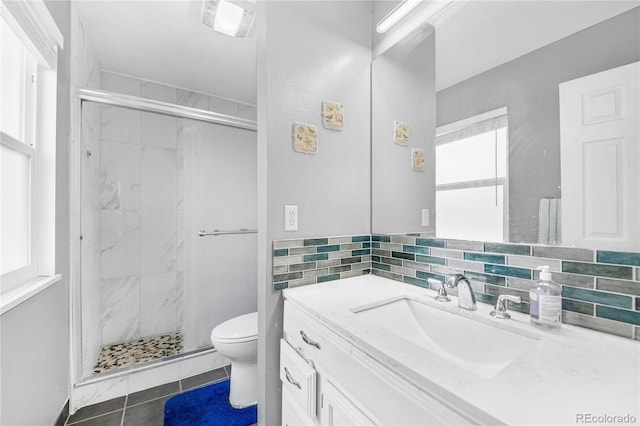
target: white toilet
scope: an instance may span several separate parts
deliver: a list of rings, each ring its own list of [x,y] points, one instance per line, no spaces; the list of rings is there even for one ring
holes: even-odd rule
[[[257,350],[258,314],[255,312],[235,317],[220,324],[211,331],[211,342],[216,350],[231,361],[230,391],[229,400],[231,405],[235,408],[243,408],[257,403]]]

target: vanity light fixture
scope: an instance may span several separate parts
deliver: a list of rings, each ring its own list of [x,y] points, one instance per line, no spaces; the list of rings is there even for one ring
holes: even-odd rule
[[[379,21],[376,27],[376,31],[379,33],[383,33],[390,29],[394,25],[421,3],[422,3],[422,0],[404,0],[389,13],[383,18]]]
[[[201,19],[203,23],[218,32],[235,37],[246,37],[251,29],[256,15],[256,11],[250,7],[246,8],[238,4],[229,0],[205,0],[202,7]],[[248,1],[242,3],[249,3]]]

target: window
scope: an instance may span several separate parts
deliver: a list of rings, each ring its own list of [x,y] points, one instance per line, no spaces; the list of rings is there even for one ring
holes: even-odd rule
[[[54,207],[52,194],[55,190],[55,122],[57,48],[62,45],[62,36],[42,1],[2,1],[0,24],[0,201],[0,269],[1,289],[3,294],[38,277],[53,274],[54,220]]]
[[[508,125],[506,107],[441,127],[436,130],[436,216],[437,217],[436,234],[438,238],[448,238],[469,239],[485,241],[504,241],[508,239]]]

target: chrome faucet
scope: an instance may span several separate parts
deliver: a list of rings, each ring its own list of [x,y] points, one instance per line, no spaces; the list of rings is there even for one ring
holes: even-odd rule
[[[448,275],[445,284],[449,288],[458,287],[458,306],[463,309],[473,311],[477,309],[476,300],[473,290],[470,283],[464,275],[460,274],[451,274],[453,275]]]
[[[491,316],[501,319],[509,319],[511,315],[507,313],[507,306],[506,301],[509,300],[516,303],[522,303],[522,298],[519,296],[515,296],[504,294],[498,296],[494,311],[489,312]]]

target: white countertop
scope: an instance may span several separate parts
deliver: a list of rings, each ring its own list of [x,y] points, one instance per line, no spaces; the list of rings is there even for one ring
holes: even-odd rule
[[[482,423],[495,423],[541,425],[563,425],[617,423],[621,422],[596,422],[595,416],[634,416],[636,424],[640,424],[640,342],[565,324],[558,331],[547,331],[531,326],[528,315],[510,311],[512,318],[508,320],[495,319],[489,315],[492,306],[479,302],[477,311],[466,311],[457,307],[457,299],[452,295],[452,302],[444,303],[433,301],[434,291],[372,275],[362,276],[284,290],[285,299],[299,307],[366,353],[427,392],[442,395],[452,394],[481,411],[474,416]],[[501,328],[505,328],[539,338],[534,351],[526,353],[490,378],[470,372],[387,330],[361,318],[349,309],[399,296],[415,298],[428,305],[447,310]],[[587,415],[593,416],[589,422]]]

